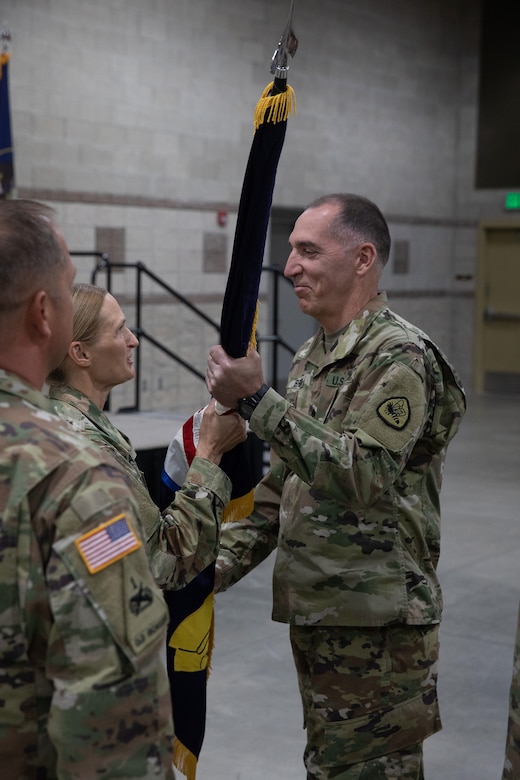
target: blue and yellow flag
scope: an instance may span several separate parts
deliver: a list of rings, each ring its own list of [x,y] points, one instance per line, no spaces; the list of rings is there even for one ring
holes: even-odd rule
[[[1,52],[0,55],[0,198],[9,198],[14,197],[14,165],[11,129],[8,74],[10,55],[8,52]]]
[[[230,267],[221,315],[221,344],[232,357],[243,357],[251,345],[256,345],[255,337],[258,294],[277,167],[284,142],[288,115],[295,112],[294,90],[287,84],[287,59],[296,52],[297,41],[291,29],[292,5],[291,14],[271,67],[274,78],[264,91],[256,107],[254,119],[254,134],[242,187]],[[214,563],[183,588],[165,593],[170,615],[168,634],[167,655],[175,733],[174,765],[191,780],[195,780],[197,763],[204,737],[206,714],[206,684],[210,668],[214,623]],[[169,503],[183,481],[195,452],[194,431],[198,430],[197,418],[201,410],[184,424],[169,447],[164,466],[162,508]],[[239,445],[221,459],[221,467],[229,476],[233,485],[231,500],[224,513],[224,522],[244,518],[252,512],[254,483],[248,467],[248,459],[243,445]]]

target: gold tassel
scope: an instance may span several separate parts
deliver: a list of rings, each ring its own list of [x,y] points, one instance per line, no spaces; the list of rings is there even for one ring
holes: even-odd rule
[[[4,52],[0,53],[0,80],[2,77],[2,70],[3,66],[7,65],[10,59],[10,53],[8,52]]]
[[[186,776],[187,780],[195,780],[196,776],[197,763],[197,759],[193,753],[182,743],[174,736],[173,745],[174,764],[176,768]]]
[[[273,95],[269,94],[275,82],[271,82],[264,90],[261,97],[256,106],[254,114],[254,126],[255,130],[266,121],[276,123],[281,122],[286,120],[290,114],[296,114],[296,98],[293,88],[289,85],[287,85],[286,91]]]

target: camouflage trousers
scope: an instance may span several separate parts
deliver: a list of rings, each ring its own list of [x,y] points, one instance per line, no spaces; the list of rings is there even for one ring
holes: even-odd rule
[[[437,697],[438,625],[429,626],[351,627],[291,626],[290,633],[303,707],[307,741],[304,757],[308,780],[423,780],[422,741],[441,728]]]
[[[520,610],[518,616],[518,623],[513,663],[513,672],[510,690],[509,707],[509,713],[505,754],[505,763],[502,778],[502,780],[520,780]]]

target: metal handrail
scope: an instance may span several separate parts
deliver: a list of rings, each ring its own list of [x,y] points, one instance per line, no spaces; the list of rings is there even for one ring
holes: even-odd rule
[[[139,261],[135,263],[112,263],[106,254],[101,262],[96,264],[91,276],[92,284],[96,284],[97,275],[99,271],[105,270],[107,274],[107,284],[106,289],[111,293],[111,270],[119,268],[133,268],[137,270],[136,288],[140,294],[141,288],[141,278],[143,274],[155,282],[198,316],[212,326],[220,333],[220,325],[207,315],[184,296],[177,291]]]
[[[272,302],[271,300],[271,324],[273,335],[257,339],[258,341],[273,342],[273,347],[271,357],[271,385],[278,389],[278,353],[279,347],[284,348],[289,354],[294,355],[295,349],[282,339],[278,333],[279,313],[279,284],[282,279],[285,284],[292,284],[284,275],[283,270],[280,266],[275,265],[271,266],[262,266],[262,272],[271,273],[274,279]]]
[[[98,275],[103,271],[106,275],[106,289],[112,293],[112,271],[116,269],[132,269],[136,270],[135,291],[136,324],[132,329],[138,338],[146,340],[170,358],[203,381],[205,380],[205,375],[192,366],[178,354],[153,337],[142,325],[142,279],[143,275],[151,280],[214,329],[220,336],[220,325],[141,262],[131,263],[112,262],[108,254],[101,252],[70,251],[71,256],[98,258],[91,275],[91,284],[97,284]],[[273,288],[273,308],[271,320],[273,334],[264,336],[257,335],[257,343],[273,343],[271,366],[271,384],[276,388],[278,383],[277,371],[278,351],[280,347],[293,355],[295,350],[277,334],[278,320],[278,286],[280,277],[285,280],[282,269],[275,266],[264,266],[262,270],[273,274],[275,281]],[[140,375],[141,371],[140,350],[136,350],[135,361],[134,406],[125,409],[125,411],[140,411]]]
[[[98,273],[105,270],[107,277],[107,288],[110,293],[111,279],[111,271],[118,268],[135,269],[136,273],[135,299],[136,315],[136,323],[135,332],[138,338],[146,340],[152,344],[164,354],[174,360],[199,378],[204,381],[205,376],[182,358],[152,336],[142,327],[142,279],[143,275],[150,279],[204,321],[211,326],[220,334],[220,327],[218,323],[139,261],[135,263],[112,263],[109,258],[103,258],[96,266],[91,277],[92,283],[96,284]],[[140,411],[140,404],[141,385],[140,378],[141,371],[140,350],[136,350],[135,363],[136,380],[134,384],[134,405],[133,410]]]

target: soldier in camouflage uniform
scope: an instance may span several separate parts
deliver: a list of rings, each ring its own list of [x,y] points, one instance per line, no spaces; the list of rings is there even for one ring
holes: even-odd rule
[[[2,777],[19,780],[164,779],[174,778],[171,760],[172,722],[168,680],[162,658],[168,614],[161,594],[154,581],[130,485],[119,465],[57,418],[40,390],[49,372],[61,362],[72,337],[72,283],[75,271],[63,238],[53,221],[53,212],[45,206],[28,200],[0,201],[0,644],[0,749]],[[188,500],[195,501],[206,490],[198,483],[188,487]]]
[[[224,416],[216,415],[213,401],[205,410],[199,434],[197,454],[186,476],[187,484],[204,485],[208,490],[195,496],[179,489],[171,506],[161,514],[151,497],[135,458],[135,452],[129,439],[113,425],[108,416],[102,411],[111,388],[135,377],[132,354],[139,342],[126,324],[125,317],[116,299],[103,288],[87,284],[74,284],[72,293],[74,306],[73,335],[65,359],[48,377],[53,410],[73,428],[110,454],[126,471],[138,502],[141,525],[145,534],[156,581],[163,588],[178,588],[188,583],[216,559],[222,510],[230,498],[230,481],[218,465],[222,454],[245,438],[245,425],[238,415]]]
[[[502,780],[520,780],[520,610],[519,612],[516,639],[514,651],[513,668],[512,679],[510,688],[509,709],[509,713],[505,754],[505,761]]]
[[[217,566],[221,590],[227,589],[276,549],[273,579],[273,619],[288,624],[303,706],[307,740],[304,758],[310,780],[423,780],[422,742],[441,728],[436,689],[441,592],[436,572],[439,555],[440,514],[439,497],[447,445],[456,432],[465,409],[464,391],[454,369],[427,335],[392,312],[377,287],[391,247],[387,224],[378,208],[364,197],[343,194],[324,197],[310,205],[294,224],[285,275],[293,281],[301,310],[317,319],[321,327],[297,352],[289,375],[286,398],[264,385],[260,357],[254,350],[245,358],[233,360],[219,347],[212,348],[208,361],[207,386],[217,400],[248,418],[251,430],[271,445],[271,468],[256,489],[254,514],[224,529]]]

